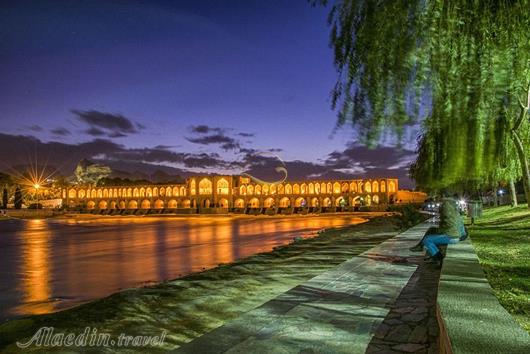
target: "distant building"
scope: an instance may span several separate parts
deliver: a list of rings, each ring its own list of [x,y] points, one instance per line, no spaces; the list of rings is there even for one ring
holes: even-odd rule
[[[398,202],[398,180],[391,178],[340,180],[311,180],[295,182],[285,182],[277,184],[257,183],[243,176],[218,175],[220,176],[195,176],[188,178],[183,184],[152,184],[129,186],[73,186],[62,189],[63,205],[71,209],[80,209],[105,211],[113,214],[128,211],[192,213],[216,213],[227,212],[274,213],[288,211],[327,211],[350,210],[363,206],[376,207]]]

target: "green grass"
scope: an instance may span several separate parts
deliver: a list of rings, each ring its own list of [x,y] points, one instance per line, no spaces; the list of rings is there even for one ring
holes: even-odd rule
[[[486,209],[482,218],[478,219],[476,225],[470,227],[470,236],[488,280],[500,302],[525,329],[530,333],[530,209],[524,205],[514,208],[508,206]]]
[[[100,333],[107,333],[117,337],[121,332],[130,335],[159,335],[164,328],[168,333],[163,349],[173,349],[270,300],[293,287],[369,249],[398,233],[403,224],[403,217],[378,217],[366,223],[339,229],[330,229],[314,238],[302,240],[266,253],[256,255],[200,273],[148,287],[126,290],[100,300],[58,313],[38,316],[31,316],[24,319],[10,321],[0,325],[0,352],[17,352],[15,343],[31,337],[40,326],[54,326],[55,332],[82,333],[85,327],[97,328]],[[33,351],[39,348],[30,348],[25,351]]]

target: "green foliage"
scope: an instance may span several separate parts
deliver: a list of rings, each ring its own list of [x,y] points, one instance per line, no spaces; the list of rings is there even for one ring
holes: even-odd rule
[[[530,78],[530,31],[529,0],[500,1],[434,0],[386,1],[364,0],[337,0],[330,11],[331,37],[339,79],[332,94],[333,106],[339,109],[338,124],[352,123],[363,141],[369,145],[377,143],[389,131],[400,137],[408,125],[421,122],[423,129],[418,148],[418,158],[410,172],[420,187],[438,189],[457,184],[475,184],[506,177],[516,178],[521,176],[510,139],[520,107],[520,101]],[[521,128],[522,135],[528,137],[529,123],[526,119]],[[421,107],[426,113],[426,118],[422,120]]]
[[[20,187],[17,186],[15,190],[14,199],[14,205],[15,209],[20,209],[22,208],[23,198],[22,191],[21,193]]]
[[[397,226],[402,230],[407,229],[420,223],[424,221],[430,217],[427,214],[421,213],[417,207],[410,204],[404,205],[392,205],[388,207],[388,211],[397,212],[400,215],[394,219]]]
[[[75,170],[74,174],[78,184],[87,184],[96,185],[99,180],[106,177],[111,174],[112,171],[110,167],[97,164],[85,159],[79,162]]]

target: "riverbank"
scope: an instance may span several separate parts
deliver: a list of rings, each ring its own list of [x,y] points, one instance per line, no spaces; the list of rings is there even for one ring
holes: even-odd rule
[[[476,225],[470,227],[470,236],[485,274],[499,301],[521,325],[524,329],[530,333],[530,241],[529,237],[530,223],[530,211],[525,204],[515,208],[504,206],[485,210],[483,217],[477,220]]]
[[[16,351],[15,341],[31,337],[41,326],[53,326],[56,332],[82,333],[85,327],[97,328],[100,333],[136,335],[160,335],[161,330],[167,331],[164,349],[174,348],[215,328],[247,311],[256,307],[295,286],[325,271],[397,234],[400,229],[407,226],[399,216],[375,218],[366,223],[339,229],[329,229],[313,238],[302,240],[267,253],[258,254],[233,263],[149,287],[126,290],[103,299],[58,313],[24,318],[7,322],[0,326],[0,350]]]

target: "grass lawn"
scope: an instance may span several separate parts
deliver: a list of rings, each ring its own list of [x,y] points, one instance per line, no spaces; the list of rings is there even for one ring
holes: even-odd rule
[[[200,273],[148,287],[126,290],[102,299],[68,310],[53,314],[33,316],[0,324],[0,352],[18,352],[14,342],[28,340],[41,326],[54,326],[55,332],[82,333],[85,327],[97,328],[100,333],[108,333],[115,337],[124,332],[128,335],[160,335],[162,328],[168,332],[163,349],[173,349],[215,328],[247,311],[256,307],[299,284],[373,247],[411,225],[405,225],[402,217],[377,217],[365,223],[340,229],[330,229],[313,238],[293,243],[270,252],[256,255]],[[25,351],[39,350],[33,346]]]
[[[483,217],[477,220],[476,225],[470,227],[470,236],[488,280],[500,302],[530,334],[530,210],[525,205],[514,208],[507,206],[485,209]]]

